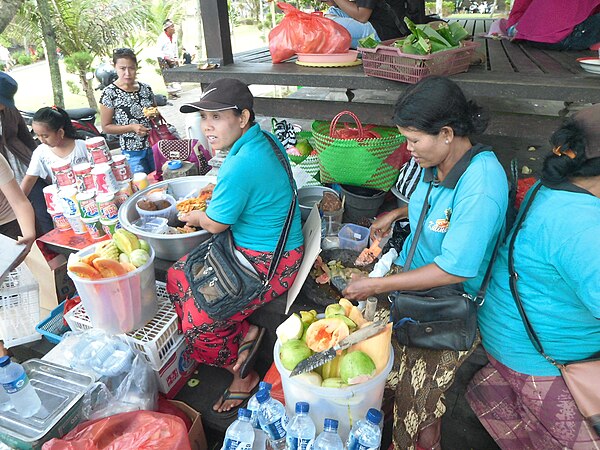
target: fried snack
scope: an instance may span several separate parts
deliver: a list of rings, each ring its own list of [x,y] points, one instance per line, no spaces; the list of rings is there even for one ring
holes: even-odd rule
[[[156,118],[160,115],[159,111],[157,107],[146,107],[144,108],[143,109],[143,113],[145,117],[151,119]]]
[[[181,213],[188,213],[194,210],[201,210],[203,211],[207,209],[206,200],[197,198],[193,198],[184,200],[176,204],[177,210]]]

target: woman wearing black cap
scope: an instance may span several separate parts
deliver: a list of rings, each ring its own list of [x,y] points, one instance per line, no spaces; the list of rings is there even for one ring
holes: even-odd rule
[[[271,142],[277,142],[277,151],[285,155],[284,149],[272,135],[267,136],[254,121],[253,97],[246,85],[236,79],[222,79],[208,85],[198,102],[184,105],[180,108],[183,113],[200,111],[204,134],[214,150],[229,151],[220,170],[210,203],[206,211],[194,211],[179,217],[189,225],[200,227],[214,234],[231,230],[236,247],[260,275],[266,275],[292,200],[293,191],[288,177],[275,152]],[[186,257],[176,263],[168,272],[167,289],[180,318],[183,331],[194,358],[202,363],[225,368],[233,375],[233,382],[213,407],[215,411],[229,415],[246,402],[258,386],[259,376],[253,369],[253,363],[265,330],[248,323],[247,319],[252,312],[288,290],[295,279],[303,254],[303,239],[298,205],[281,260],[265,294],[249,302],[246,308],[226,320],[214,320],[197,307],[183,271]]]
[[[533,330],[538,336],[545,354],[559,362],[583,360],[600,351],[600,147],[600,104],[581,111],[554,133],[551,139],[554,150],[544,161],[541,181],[529,190],[521,208],[527,214],[517,231],[518,221],[498,255],[484,305],[479,309],[478,316],[483,345],[491,362],[475,375],[466,398],[488,431],[502,449],[551,449],[558,448],[583,449],[600,448],[600,439],[581,415],[558,369],[535,349],[526,332],[509,284],[509,244],[515,234],[513,257],[515,270],[518,275],[516,289]],[[528,211],[525,205],[536,191]]]

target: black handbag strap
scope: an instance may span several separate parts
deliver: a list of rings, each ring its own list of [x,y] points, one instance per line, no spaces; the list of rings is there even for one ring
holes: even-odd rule
[[[280,149],[270,134],[263,132],[269,142],[279,161],[282,165],[289,179],[292,189],[292,199],[284,225],[275,250],[273,254],[273,258],[271,262],[267,276],[264,283],[266,285],[274,276],[285,249],[285,245],[287,241],[292,224],[297,202],[297,189],[289,162]]]

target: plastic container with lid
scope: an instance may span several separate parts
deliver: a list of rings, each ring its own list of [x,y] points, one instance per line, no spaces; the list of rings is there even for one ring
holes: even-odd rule
[[[169,221],[175,219],[177,215],[176,201],[174,197],[165,193],[155,193],[153,194],[148,194],[145,198],[137,200],[135,207],[141,219],[145,221],[157,218],[165,218]],[[168,208],[152,211],[145,210],[139,207],[139,202],[143,200],[147,200],[151,202],[155,202],[161,200],[166,200],[170,205]]]
[[[338,234],[340,247],[342,249],[361,251],[367,247],[370,233],[368,228],[353,224],[344,224]]]

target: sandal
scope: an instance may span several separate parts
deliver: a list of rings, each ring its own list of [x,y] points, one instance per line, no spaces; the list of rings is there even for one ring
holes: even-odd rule
[[[257,392],[259,387],[259,382],[250,392],[246,392],[230,391],[229,388],[225,389],[221,397],[221,404],[229,400],[239,400],[242,402],[231,409],[232,410],[220,412],[213,410],[212,412],[217,415],[221,418],[228,418],[237,417],[238,409],[247,405],[249,399]]]
[[[249,353],[246,359],[242,364],[240,368],[239,374],[242,379],[246,378],[250,371],[253,370],[255,361],[258,354],[258,350],[263,339],[265,334],[265,329],[259,326],[259,331],[256,338],[242,343],[238,350],[238,356],[245,351],[248,351]]]

